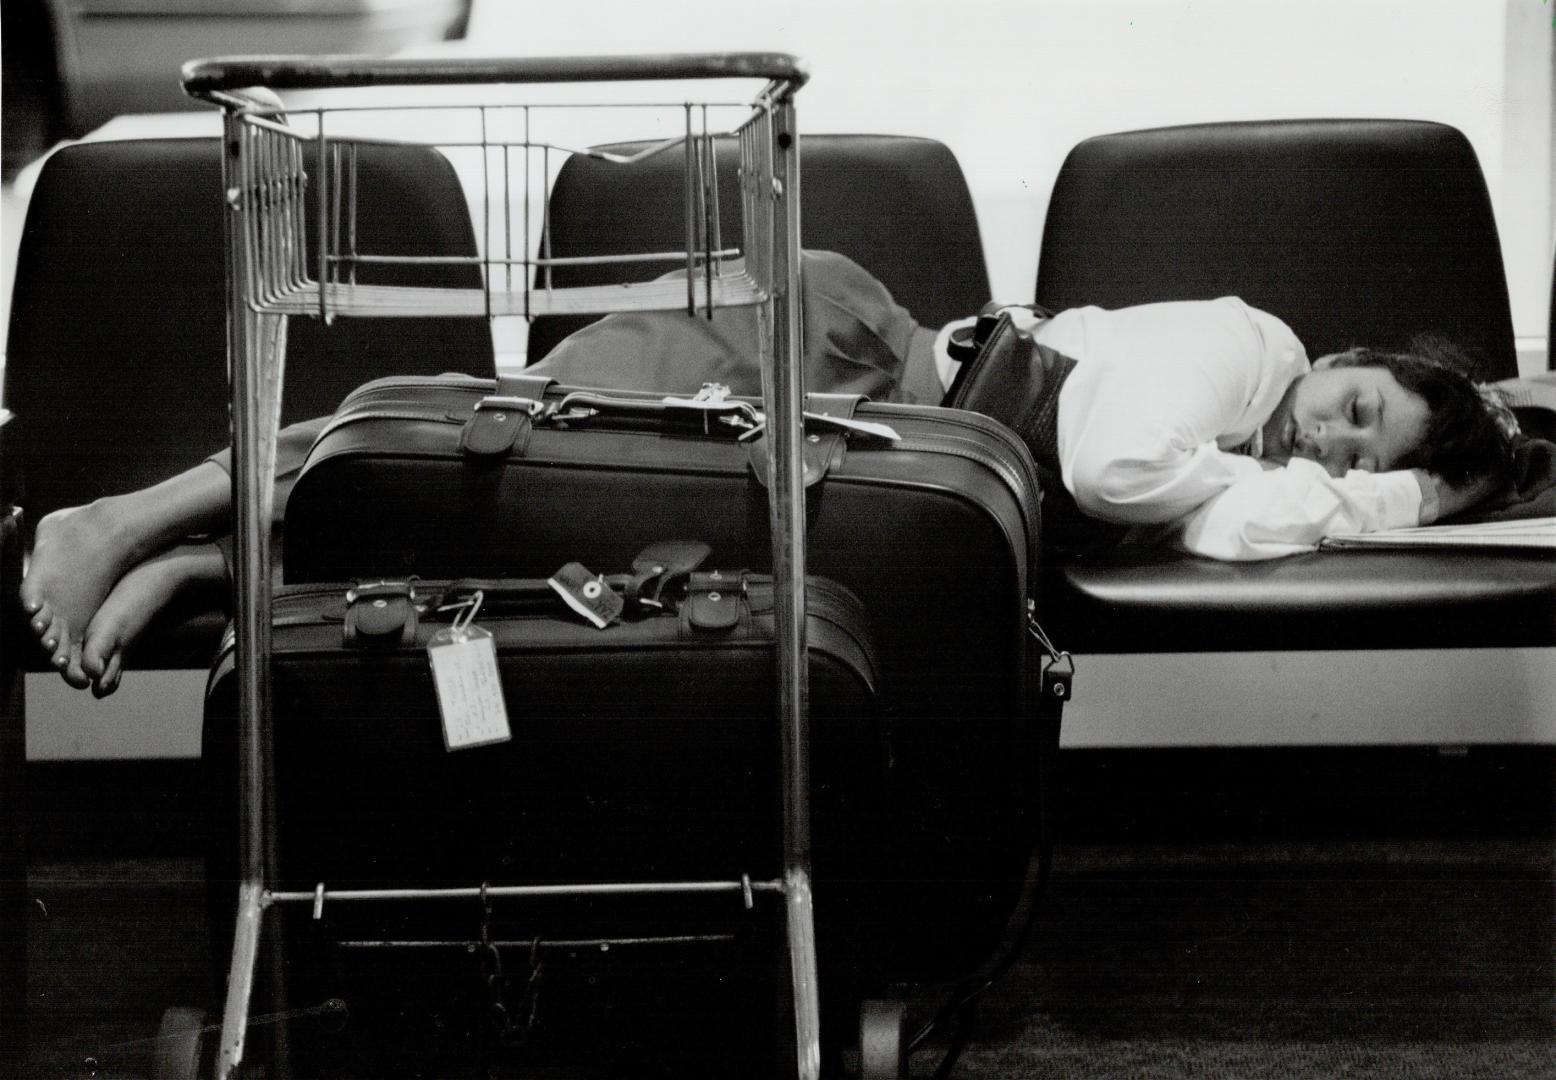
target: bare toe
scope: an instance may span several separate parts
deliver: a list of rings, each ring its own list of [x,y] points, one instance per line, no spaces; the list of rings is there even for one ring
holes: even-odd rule
[[[101,699],[115,692],[119,685],[122,675],[122,653],[116,651],[109,658],[106,664],[102,675],[94,680],[91,687],[94,697]]]
[[[75,688],[81,689],[89,686],[92,680],[81,667],[81,643],[72,643],[68,651],[66,664],[61,670],[61,674],[67,684]]]
[[[40,601],[30,605],[24,600],[23,605],[31,616],[30,623],[33,632],[41,638],[45,635],[54,619],[54,611],[46,601]]]
[[[30,614],[38,613],[46,604],[46,599],[42,594],[36,582],[29,576],[22,583],[19,589],[19,597],[22,608]]]
[[[42,639],[42,646],[50,652],[52,661],[56,667],[64,667],[69,661],[71,642],[68,625],[61,619],[55,618]]]
[[[110,619],[98,619],[90,626],[83,642],[81,654],[81,668],[96,682],[106,674],[107,667],[120,651],[119,628],[117,621]]]

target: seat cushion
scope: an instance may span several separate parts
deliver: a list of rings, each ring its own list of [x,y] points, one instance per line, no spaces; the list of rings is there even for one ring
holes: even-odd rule
[[[1325,552],[1257,563],[1229,563],[1156,551],[1124,553],[1105,564],[1071,564],[1049,570],[1042,599],[1043,623],[1060,646],[1076,653],[1099,653],[1544,646],[1556,643],[1556,555],[1481,550]]]

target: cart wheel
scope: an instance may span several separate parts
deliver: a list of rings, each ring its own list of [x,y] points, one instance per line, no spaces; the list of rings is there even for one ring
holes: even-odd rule
[[[900,1080],[908,1076],[905,1037],[907,1005],[899,1000],[866,1000],[860,1006],[860,1080]]]
[[[174,1006],[165,1010],[161,1019],[155,1043],[155,1055],[152,1076],[153,1080],[198,1080],[204,1044],[206,1012],[198,1008]]]

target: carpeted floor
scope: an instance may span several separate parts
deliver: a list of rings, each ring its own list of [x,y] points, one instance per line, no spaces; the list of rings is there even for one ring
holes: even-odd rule
[[[1549,842],[1525,841],[1431,841],[1095,846],[1065,851],[1027,953],[984,1003],[976,1042],[965,1052],[955,1075],[968,1077],[1181,1078],[1224,1077],[1556,1077],[1556,1013],[1552,999],[1552,868]]]
[[[950,1075],[966,1078],[1556,1077],[1556,901],[1549,754],[1509,752],[1453,760],[1430,754],[1066,755],[1066,795],[1054,876],[1020,960],[982,1001],[972,1039]],[[141,1077],[150,1075],[152,1039],[163,1007],[204,998],[202,865],[170,825],[162,851],[127,857],[90,830],[89,814],[58,847],[63,858],[35,858],[31,876],[29,1015],[32,1045],[24,1072],[39,1077]],[[63,777],[34,803],[80,810]],[[144,836],[156,837],[159,814],[178,814],[177,799],[136,819]],[[931,1076],[937,1056],[933,1045],[913,1057],[913,1076]]]

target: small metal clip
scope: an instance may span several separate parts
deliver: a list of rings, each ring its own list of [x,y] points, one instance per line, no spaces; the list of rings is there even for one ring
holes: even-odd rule
[[[474,407],[474,412],[505,410],[521,412],[533,418],[542,414],[546,408],[544,402],[535,399],[515,396],[492,395],[481,399]]]
[[[1041,691],[1043,697],[1055,700],[1061,704],[1072,697],[1075,666],[1073,658],[1069,652],[1058,650],[1036,619],[1034,601],[1028,600],[1028,632],[1047,654],[1048,662],[1043,666],[1041,676]]]
[[[465,609],[461,614],[456,616],[451,624],[450,631],[455,640],[463,640],[469,627],[480,609],[484,600],[484,591],[476,590],[468,601],[463,604],[456,605]],[[486,885],[483,881],[482,888],[483,903],[487,903],[485,893]]]

